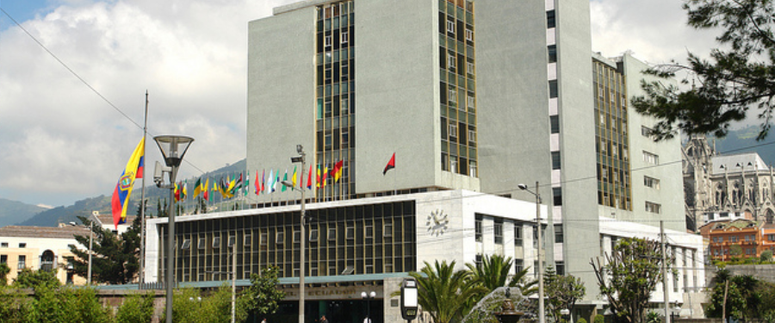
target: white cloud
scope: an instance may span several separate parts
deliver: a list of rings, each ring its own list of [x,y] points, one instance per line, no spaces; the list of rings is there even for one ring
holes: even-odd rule
[[[16,26],[0,31],[0,189],[0,196],[33,204],[43,203],[53,205],[69,204],[77,199],[111,193],[121,171],[142,133],[136,124],[142,124],[145,90],[150,92],[149,130],[151,134],[174,133],[190,135],[196,139],[185,159],[196,167],[182,167],[181,176],[197,175],[197,169],[208,171],[245,157],[247,25],[249,21],[271,15],[271,8],[297,0],[218,0],[196,1],[121,0],[113,1],[61,0],[47,2],[46,14],[20,23],[71,69],[120,110],[116,111]],[[685,57],[686,49],[702,52],[713,46],[713,33],[694,31],[685,26],[685,14],[676,0],[596,0],[591,2],[593,49],[607,56],[615,56],[628,49],[645,61],[658,63]],[[147,145],[149,167],[160,155],[151,140]]]
[[[249,21],[271,15],[271,8],[293,1],[287,0],[259,1],[174,1],[126,0],[105,2],[79,1],[63,1],[47,14],[21,23],[23,27],[55,55],[55,59],[16,26],[0,32],[0,144],[0,196],[29,203],[68,204],[77,199],[110,193],[131,152],[143,134],[141,129],[146,89],[150,94],[149,117],[149,134],[173,133],[190,135],[196,140],[185,159],[196,167],[181,168],[181,177],[199,174],[196,168],[207,171],[245,158],[247,25]],[[116,110],[59,63],[57,58],[121,111]],[[147,145],[149,165],[160,156],[152,140]]]

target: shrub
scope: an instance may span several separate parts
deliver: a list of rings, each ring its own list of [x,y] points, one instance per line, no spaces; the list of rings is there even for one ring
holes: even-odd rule
[[[605,323],[604,315],[598,314],[594,317],[594,322],[592,323]]]

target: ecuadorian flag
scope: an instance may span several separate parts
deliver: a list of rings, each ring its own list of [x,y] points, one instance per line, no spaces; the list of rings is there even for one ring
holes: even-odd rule
[[[112,212],[114,224],[117,230],[118,224],[126,223],[126,214],[128,202],[132,191],[134,180],[143,177],[144,157],[145,148],[144,150],[145,137],[143,138],[136,147],[127,164],[114,190],[112,198]]]

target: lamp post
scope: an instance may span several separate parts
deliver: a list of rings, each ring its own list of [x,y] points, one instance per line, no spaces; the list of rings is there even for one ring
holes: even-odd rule
[[[170,189],[170,200],[168,210],[168,223],[167,246],[166,259],[167,257],[167,267],[165,279],[166,291],[166,323],[172,323],[173,310],[174,260],[174,227],[175,223],[174,192],[174,185],[178,169],[187,150],[194,139],[186,136],[164,135],[153,137],[161,151],[167,167],[161,167],[157,160],[154,179],[158,187]],[[170,185],[163,185],[163,172],[169,172]]]
[[[535,192],[531,191],[526,184],[518,184],[518,188],[528,192],[535,196],[537,232],[537,239],[538,241],[537,246],[538,250],[537,254],[538,262],[538,304],[539,308],[538,309],[539,323],[545,323],[544,289],[543,274],[542,243],[542,226],[540,218],[540,206],[541,200],[539,192],[539,182],[536,180]]]
[[[361,292],[361,297],[368,303],[366,304],[367,310],[367,317],[365,322],[363,323],[370,323],[372,322],[370,316],[370,300],[375,298],[376,297],[376,293],[375,291],[371,291],[368,293],[365,292]]]
[[[305,191],[303,187],[300,188],[301,196],[300,215],[301,219],[300,228],[300,264],[299,287],[299,323],[305,323],[305,310],[304,306],[305,302],[305,251],[306,247],[305,228]],[[296,147],[299,156],[291,157],[291,163],[301,163],[301,174],[300,178],[303,180],[304,176],[305,162],[305,155],[302,144],[298,144]],[[287,187],[294,188],[294,184],[287,181],[282,181],[281,184]]]

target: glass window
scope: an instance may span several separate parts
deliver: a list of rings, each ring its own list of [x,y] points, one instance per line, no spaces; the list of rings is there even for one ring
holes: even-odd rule
[[[564,239],[563,229],[562,225],[555,225],[554,227],[555,243],[563,243]]]
[[[658,190],[660,187],[660,180],[658,179],[646,176],[644,176],[644,186],[656,189]]]
[[[502,244],[503,242],[503,219],[497,218],[494,221],[494,243],[497,244]]]
[[[645,203],[645,210],[648,212],[659,214],[661,210],[661,205],[659,204],[647,201]]]
[[[559,120],[559,116],[557,115],[552,115],[554,116],[550,116],[550,121],[551,133],[554,134],[559,133],[560,131]]]
[[[555,63],[557,60],[557,56],[556,45],[550,45],[547,47],[548,51],[548,62],[551,63]]]
[[[552,152],[551,153],[552,165],[552,169],[555,170],[561,169],[561,165],[560,152],[558,151],[554,151]]]
[[[555,11],[553,10],[551,10],[546,12],[547,22],[547,28],[555,28],[556,26]]]
[[[17,269],[22,269],[26,268],[26,255],[19,255],[18,258],[18,264]]]
[[[553,80],[549,81],[549,97],[552,98],[557,98],[558,96],[558,85],[557,80]]]
[[[515,246],[522,246],[523,244],[523,239],[522,234],[523,236],[522,230],[523,232],[522,224],[520,223],[514,223],[514,242]]]
[[[561,188],[552,188],[553,196],[553,205],[556,206],[561,206],[562,204],[562,193]]]
[[[475,240],[480,243],[483,239],[482,238],[482,216],[476,213],[475,218]]]
[[[447,32],[455,34],[455,22],[451,20],[447,20]]]
[[[466,28],[465,32],[465,36],[466,40],[471,41],[473,41],[473,31],[470,29]]]

